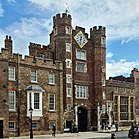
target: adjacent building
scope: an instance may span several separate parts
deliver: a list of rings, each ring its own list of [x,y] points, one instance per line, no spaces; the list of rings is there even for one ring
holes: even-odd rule
[[[139,73],[138,69],[134,68],[131,72],[131,73],[130,77],[118,76],[114,77],[110,77],[109,80],[106,81],[106,99],[108,106],[108,121],[102,117],[103,121],[106,121],[107,124],[114,125],[117,121],[119,124],[119,126],[131,126],[131,123],[138,124],[139,122],[139,114],[138,101],[139,97],[138,93],[139,77]]]

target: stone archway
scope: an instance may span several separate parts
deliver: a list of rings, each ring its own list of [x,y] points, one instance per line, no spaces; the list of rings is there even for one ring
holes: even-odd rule
[[[87,109],[83,108],[85,107],[80,106],[79,108],[78,106],[78,131],[87,131],[88,123],[88,113]]]

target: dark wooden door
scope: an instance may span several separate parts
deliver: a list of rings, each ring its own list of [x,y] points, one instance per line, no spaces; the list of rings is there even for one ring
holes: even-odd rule
[[[3,120],[0,120],[0,138],[3,138]]]

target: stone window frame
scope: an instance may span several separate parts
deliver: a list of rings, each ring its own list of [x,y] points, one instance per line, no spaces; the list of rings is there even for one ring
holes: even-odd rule
[[[9,121],[9,130],[16,130],[16,122],[14,121]]]
[[[55,94],[54,93],[50,93],[48,99],[49,97],[49,102],[48,100],[49,104],[49,110],[50,112],[54,112],[55,110]]]
[[[9,91],[9,111],[16,111],[16,92],[15,91]],[[10,95],[10,94],[12,94]],[[12,96],[11,96],[12,95]],[[11,98],[12,97],[12,98]]]
[[[71,34],[71,27],[70,26],[66,26],[65,28],[66,32],[66,34]]]
[[[82,60],[86,60],[87,59],[86,55],[87,57],[86,50],[84,50],[76,49],[76,59]]]
[[[66,52],[71,52],[71,44],[70,43],[66,43]]]
[[[79,72],[86,73],[87,71],[87,63],[86,62],[76,61],[76,71]]]
[[[87,99],[87,95],[88,87],[85,85],[75,85],[76,94],[76,98],[79,99]]]
[[[13,81],[14,80],[15,82],[15,67],[9,66],[8,69],[8,79]]]
[[[71,59],[67,59],[65,60],[66,64],[66,68],[71,68],[72,67],[72,63]]]
[[[37,83],[37,71],[35,70],[31,70],[31,82],[33,82]]]
[[[71,97],[72,93],[72,88],[69,88],[68,86],[67,91],[67,97]]]
[[[48,77],[48,84],[55,84],[55,73],[53,72],[49,72]]]

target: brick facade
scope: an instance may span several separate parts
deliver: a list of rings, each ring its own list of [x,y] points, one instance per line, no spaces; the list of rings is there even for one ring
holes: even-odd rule
[[[2,99],[0,105],[1,109],[0,118],[0,122],[3,122],[3,137],[14,136],[29,135],[30,127],[30,119],[29,106],[32,106],[32,102],[36,100],[35,96],[39,91],[40,107],[39,111],[33,110],[33,121],[34,125],[37,124],[37,127],[33,131],[34,134],[42,134],[51,133],[51,129],[49,129],[50,124],[56,123],[57,132],[62,133],[64,128],[68,128],[73,131],[73,126],[77,127],[79,131],[93,130],[97,130],[104,120],[107,122],[109,121],[116,122],[112,119],[114,116],[114,96],[121,96],[121,95],[135,98],[134,92],[130,91],[135,88],[134,82],[126,83],[121,82],[118,80],[106,80],[106,28],[101,26],[90,28],[90,34],[86,33],[85,28],[77,26],[73,30],[71,16],[66,13],[58,14],[53,17],[53,28],[50,34],[50,44],[47,46],[30,42],[29,45],[29,55],[24,57],[20,54],[13,54],[12,47],[12,40],[10,36],[6,36],[5,43],[5,48],[2,48],[0,55],[1,77],[1,95]],[[15,93],[16,101],[14,110],[10,111],[8,106],[12,104],[9,101],[9,92]],[[9,80],[9,74],[8,67],[14,67],[15,71],[15,80]],[[53,111],[48,110],[51,104],[50,96],[54,96],[55,108]],[[49,84],[48,79],[50,73],[55,74],[55,80],[54,84]],[[37,81],[33,82],[31,80],[31,75],[32,71],[37,72]],[[115,92],[115,88],[125,88],[130,93],[124,93],[120,91]],[[111,104],[111,108],[110,112],[112,112],[111,119],[108,116],[107,112],[109,103]],[[98,111],[99,105],[104,111],[99,120],[99,116],[100,111]],[[13,130],[9,129],[9,124],[13,122],[15,123],[15,127]],[[132,121],[136,119],[131,120],[131,113],[128,120],[128,121]],[[38,104],[33,103],[33,107]],[[118,107],[119,110],[120,105]]]

